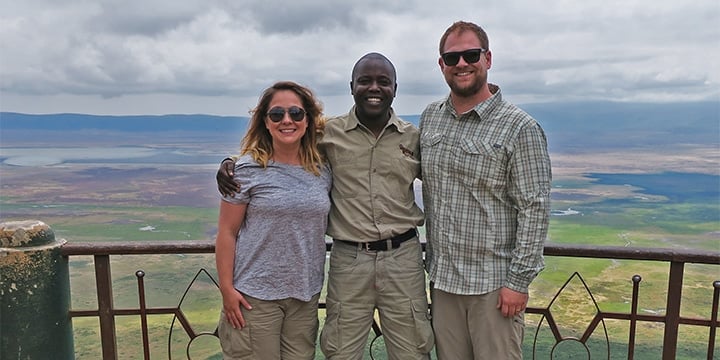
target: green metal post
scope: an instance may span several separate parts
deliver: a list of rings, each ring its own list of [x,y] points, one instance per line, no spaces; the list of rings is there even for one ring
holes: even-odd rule
[[[65,240],[56,240],[52,229],[44,223],[36,220],[0,222],[0,359],[74,359],[74,350],[72,324],[69,316],[70,300],[70,285],[67,259],[61,256],[60,249]]]

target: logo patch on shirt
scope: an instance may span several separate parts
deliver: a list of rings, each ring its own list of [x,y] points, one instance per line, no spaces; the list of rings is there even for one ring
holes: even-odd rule
[[[399,147],[402,152],[405,156],[412,157],[414,157],[414,152],[404,146],[403,144],[399,144]]]

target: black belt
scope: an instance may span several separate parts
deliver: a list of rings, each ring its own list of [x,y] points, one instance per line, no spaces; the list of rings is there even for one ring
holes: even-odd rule
[[[384,251],[388,250],[388,245],[390,243],[391,249],[395,249],[399,247],[402,243],[413,238],[417,236],[416,228],[415,230],[414,228],[409,230],[402,234],[393,237],[388,239],[379,240],[370,242],[360,242],[336,239],[332,240],[354,246],[358,246],[367,251]]]

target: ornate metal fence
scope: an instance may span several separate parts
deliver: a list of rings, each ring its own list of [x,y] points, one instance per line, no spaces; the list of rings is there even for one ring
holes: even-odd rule
[[[714,359],[716,335],[718,324],[718,304],[720,296],[720,279],[712,283],[712,301],[707,318],[693,318],[681,316],[681,303],[685,265],[690,263],[720,265],[720,253],[687,250],[559,245],[546,245],[545,256],[669,262],[669,277],[667,285],[667,296],[664,314],[639,314],[638,308],[642,279],[640,275],[632,276],[631,309],[628,313],[602,311],[590,289],[579,272],[573,273],[545,308],[528,307],[526,314],[538,314],[542,318],[534,330],[533,352],[525,355],[543,359],[536,347],[539,334],[546,329],[552,334],[553,343],[549,350],[551,354],[560,351],[564,345],[570,342],[576,344],[586,351],[588,358],[611,358],[610,341],[607,334],[606,319],[623,320],[628,322],[627,358],[633,360],[635,353],[637,323],[663,323],[662,359],[676,358],[679,325],[706,327],[708,331],[707,344],[707,359]],[[62,256],[67,257],[89,255],[93,257],[97,294],[98,308],[94,310],[69,310],[70,318],[97,317],[99,321],[102,355],[104,359],[118,359],[115,320],[117,316],[135,315],[140,317],[144,358],[150,359],[148,323],[146,317],[154,315],[172,315],[173,319],[168,340],[168,357],[172,358],[170,348],[172,333],[176,321],[187,336],[186,354],[189,358],[189,345],[199,337],[216,335],[211,331],[196,331],[182,310],[182,304],[188,290],[181,296],[177,306],[167,307],[147,307],[145,300],[145,274],[141,271],[136,272],[139,299],[137,308],[116,308],[113,303],[110,257],[118,255],[195,254],[211,254],[214,250],[214,243],[210,241],[164,241],[160,242],[143,242],[67,243],[62,248]],[[586,301],[596,310],[581,336],[564,336],[557,318],[557,304],[570,285],[586,291]],[[589,340],[599,329],[603,330],[605,344],[601,354],[594,353],[588,345]],[[203,281],[216,282],[205,269],[199,269],[188,288],[200,277],[210,278]],[[380,325],[374,323],[373,328],[376,339],[382,336]]]

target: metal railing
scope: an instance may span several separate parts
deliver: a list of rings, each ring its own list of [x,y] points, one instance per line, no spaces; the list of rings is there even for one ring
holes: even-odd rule
[[[720,279],[713,282],[711,309],[707,318],[681,317],[681,304],[685,264],[701,264],[720,265],[720,252],[649,248],[637,248],[548,244],[544,251],[545,256],[562,257],[669,262],[669,273],[665,314],[638,314],[639,285],[642,279],[639,275],[633,276],[631,310],[627,313],[601,311],[595,302],[596,314],[581,337],[572,339],[587,347],[586,342],[599,325],[605,328],[605,319],[628,320],[629,335],[627,345],[628,360],[634,358],[636,338],[637,322],[664,323],[662,350],[662,359],[675,359],[678,345],[678,330],[681,325],[708,327],[707,360],[715,357],[715,342],[718,325],[718,306],[720,295]],[[147,307],[145,303],[144,273],[137,271],[139,302],[138,308],[115,308],[113,297],[110,257],[116,255],[195,254],[209,254],[214,252],[214,241],[159,241],[155,242],[89,242],[85,243],[69,242],[62,247],[61,252],[64,257],[87,255],[93,256],[98,306],[97,310],[69,310],[70,318],[97,317],[99,321],[102,355],[104,359],[118,359],[115,316],[134,315],[140,316],[144,357],[149,358],[149,345],[147,315],[172,314],[192,339],[202,334],[196,334],[179,307]],[[580,274],[574,273],[546,308],[528,307],[525,313],[542,315],[541,325],[546,320],[556,344],[568,338],[561,336],[551,305],[571,280],[577,277],[587,287]],[[381,330],[377,323],[372,325],[376,338],[381,336]],[[605,337],[608,342],[607,357],[610,358],[609,340],[605,329]],[[588,289],[593,302],[595,301]]]

